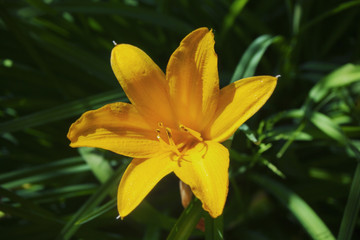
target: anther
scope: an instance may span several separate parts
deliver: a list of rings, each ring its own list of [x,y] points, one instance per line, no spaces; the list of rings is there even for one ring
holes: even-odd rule
[[[181,154],[172,138],[172,136],[171,129],[166,127],[165,130],[166,136],[167,134],[168,142],[170,143],[165,142],[161,137],[161,131],[160,129],[156,129],[157,136],[156,134],[156,136],[160,143],[164,145],[165,147],[165,145],[169,146],[170,144],[170,148],[175,154],[180,155],[182,155]],[[159,127],[163,127],[163,125],[162,123],[158,123]]]
[[[156,136],[160,143],[164,144],[168,144],[161,138],[160,133],[161,133],[160,129],[156,129],[157,135],[158,136]]]
[[[170,145],[174,147],[174,149],[175,153],[179,155],[181,154],[177,148],[175,143],[172,138],[172,136],[171,129],[167,127],[165,129],[168,139]]]
[[[157,135],[156,137],[160,140],[161,139],[160,134],[160,130],[158,129],[156,129]]]
[[[184,125],[180,124],[179,127],[182,131],[189,133],[189,134],[197,139],[197,140],[202,141],[203,141],[203,138],[202,138],[200,133],[196,131],[186,127]]]
[[[170,145],[175,146],[175,144],[172,138],[172,136],[171,129],[169,128],[165,128],[166,133],[169,140]]]

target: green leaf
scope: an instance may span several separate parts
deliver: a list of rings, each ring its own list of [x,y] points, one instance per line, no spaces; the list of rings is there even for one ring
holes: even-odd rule
[[[277,36],[274,37],[270,35],[262,35],[253,41],[253,42],[247,49],[240,60],[234,72],[230,82],[231,83],[235,82],[235,81],[246,77],[250,77],[254,75],[256,69],[263,55],[268,47],[275,42],[281,39],[281,37]]]
[[[247,124],[243,124],[237,129],[243,132],[250,141],[256,144],[259,144],[259,141],[255,135],[255,133],[251,130]]]
[[[359,5],[360,5],[360,1],[359,0],[355,0],[353,1],[349,1],[342,3],[338,5],[334,8],[328,11],[324,12],[320,15],[318,16],[314,19],[308,22],[302,27],[301,31],[304,31],[310,27],[329,17],[334,15],[340,13],[345,10],[354,8],[354,6]]]
[[[85,215],[74,224],[77,225],[81,225],[94,219],[111,210],[112,209],[116,208],[117,200],[118,199],[113,199],[108,202],[97,208]]]
[[[341,223],[338,238],[338,240],[346,240],[351,239],[357,220],[359,212],[360,206],[360,163],[357,163],[357,165],[351,186],[350,192],[348,198],[343,217]]]
[[[50,221],[54,223],[61,223],[52,213],[48,211],[28,200],[14,193],[13,192],[2,187],[0,187],[0,194],[3,199],[0,205],[0,210],[6,213],[15,215],[26,219],[33,220],[37,220],[43,222]]]
[[[85,112],[85,111],[98,108],[108,103],[118,101],[126,101],[127,99],[124,93],[119,89],[92,96],[79,100],[68,103],[49,109],[45,110],[26,116],[22,117],[6,122],[0,123],[0,133],[11,132],[22,130],[28,128],[42,125],[48,123],[52,122],[57,121],[71,117],[77,116]]]
[[[208,213],[204,213],[206,214],[205,219],[205,240],[222,240],[224,239],[223,234],[223,215],[220,216],[214,219]]]
[[[63,239],[67,240],[71,238],[76,232],[81,225],[75,223],[81,223],[80,219],[92,212],[95,207],[100,204],[111,191],[115,188],[119,181],[124,171],[126,166],[122,165],[114,172],[112,176],[109,176],[108,180],[100,186],[100,187],[73,216],[66,224],[61,231],[60,236],[59,234],[58,239]]]
[[[228,13],[224,18],[222,26],[220,35],[221,37],[220,41],[223,41],[228,32],[233,26],[236,19],[236,17],[238,17],[241,12],[246,5],[248,1],[249,0],[237,0],[233,1],[229,8],[229,12]]]
[[[193,231],[199,220],[203,212],[202,207],[200,200],[194,198],[187,208],[186,208],[176,222],[167,238],[167,240],[179,240],[188,239]]]
[[[88,171],[91,169],[86,165],[78,160],[82,158],[71,158],[60,161],[28,169],[17,170],[4,175],[0,176],[0,183],[2,183],[2,187],[7,188],[13,188],[21,186],[24,184],[39,182],[58,177],[73,174],[78,174],[82,172]]]
[[[68,158],[51,162],[49,163],[34,167],[31,168],[19,169],[9,172],[1,174],[0,177],[0,183],[3,184],[14,180],[18,180],[21,178],[30,177],[35,176],[35,175],[44,173],[53,172],[59,169],[79,165],[84,165],[83,159],[80,157],[71,157],[73,158]]]
[[[138,222],[143,224],[144,225],[152,225],[168,231],[170,231],[176,222],[176,219],[173,218],[164,213],[160,212],[155,208],[149,204],[146,200],[145,200],[141,202],[141,203],[129,216],[129,217]]]
[[[309,93],[309,99],[316,103],[321,101],[330,91],[333,88],[343,87],[358,81],[360,81],[360,65],[347,64],[332,72],[328,75],[322,79],[313,87]]]
[[[98,2],[93,5],[87,4],[80,1],[74,1],[69,4],[68,3],[60,2],[53,7],[60,12],[79,13],[96,14],[115,15],[129,18],[135,20],[139,20],[143,21],[148,24],[165,27],[171,30],[187,33],[193,29],[187,23],[181,20],[176,18],[169,15],[162,14],[158,12],[152,11],[142,7],[127,6],[123,4],[114,2]]]
[[[101,155],[99,151],[98,151],[94,148],[87,147],[78,148],[81,155],[86,162],[87,163],[94,174],[101,183],[104,183],[113,173],[113,171],[108,161],[107,162],[103,155]]]
[[[316,126],[323,132],[330,137],[340,143],[345,145],[348,141],[347,137],[346,136],[338,125],[333,122],[329,117],[319,112],[313,112],[310,117],[310,121]]]
[[[264,158],[260,158],[262,164],[263,164],[267,167],[275,174],[282,178],[286,178],[286,176],[273,164],[266,159]]]
[[[300,197],[289,189],[284,186],[280,183],[272,179],[263,176],[257,175],[252,175],[251,178],[252,180],[266,189],[286,207],[287,207],[312,238],[312,239],[317,240],[336,240],[332,234],[325,224],[321,219],[307,203]]]

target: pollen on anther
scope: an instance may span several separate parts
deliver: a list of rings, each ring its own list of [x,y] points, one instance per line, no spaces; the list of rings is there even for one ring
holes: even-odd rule
[[[160,141],[161,136],[160,138],[160,133],[161,133],[160,129],[156,129],[157,137],[156,135],[157,139],[159,139]]]
[[[190,129],[192,128],[187,128],[187,127],[181,124],[180,123],[179,127],[181,130],[191,135],[197,139],[197,140],[202,141],[203,141],[203,138],[202,138],[200,133],[195,131],[195,130]]]

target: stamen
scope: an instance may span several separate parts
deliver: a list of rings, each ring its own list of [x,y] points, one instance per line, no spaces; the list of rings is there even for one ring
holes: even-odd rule
[[[176,146],[176,145],[173,140],[172,137],[171,129],[169,128],[165,128],[166,133],[169,141],[170,145],[175,146]]]
[[[161,137],[161,131],[160,129],[156,129],[157,134],[157,138],[161,144],[169,146],[170,144],[170,148],[175,154],[180,155],[181,155],[180,150],[179,152],[178,148],[172,138],[172,136],[171,129],[167,127],[165,129],[166,136],[167,134],[168,142],[170,143],[165,142]],[[160,127],[164,127],[163,123],[158,123],[159,128]]]
[[[168,139],[169,140],[169,144],[174,147],[175,153],[177,153],[179,155],[181,154],[177,148],[175,143],[172,138],[172,136],[171,129],[167,127],[165,128]]]
[[[179,127],[181,130],[188,133],[197,139],[197,140],[202,141],[203,141],[203,138],[202,138],[200,133],[196,131],[186,127],[184,125],[180,124]]]
[[[156,136],[160,143],[167,144],[161,137],[160,134],[161,133],[160,129],[156,129],[157,135],[158,136]]]

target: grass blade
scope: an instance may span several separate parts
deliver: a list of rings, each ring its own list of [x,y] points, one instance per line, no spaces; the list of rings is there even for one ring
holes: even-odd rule
[[[329,17],[342,12],[343,11],[354,8],[356,5],[360,5],[360,1],[359,0],[356,0],[352,1],[348,1],[340,4],[336,7],[330,10],[325,12],[318,16],[314,19],[308,22],[302,27],[301,31],[304,31],[316,24],[320,22]]]
[[[253,181],[265,188],[275,197],[290,210],[293,215],[297,218],[299,222],[314,240],[336,240],[332,234],[325,224],[320,218],[306,202],[296,194],[278,182],[269,178],[263,176],[257,175],[253,175],[251,178]]]
[[[4,188],[0,187],[0,196],[5,199],[3,199],[1,204],[0,205],[0,210],[22,217],[30,219],[34,219],[35,218],[40,220],[41,221],[51,220],[53,222],[59,223],[59,222],[55,216],[50,212],[42,208],[30,201],[26,199],[19,196],[11,191]],[[16,207],[14,206],[10,206],[9,207],[10,203],[17,203],[15,204],[10,204],[13,205],[17,205]],[[8,202],[11,202],[7,204],[4,204]]]
[[[45,164],[35,167],[23,169],[19,169],[11,172],[6,173],[2,173],[0,176],[0,184],[1,184],[22,178],[33,176],[43,173],[52,172],[58,169],[78,165],[83,165],[84,163],[82,158],[80,157],[75,157],[71,158],[68,158],[52,162],[51,163]]]
[[[253,42],[247,49],[240,60],[237,66],[231,79],[230,83],[232,83],[242,78],[253,76],[258,65],[263,55],[268,47],[273,43],[279,40],[280,39],[279,35],[274,37],[270,35],[262,35],[253,41]]]
[[[77,225],[76,223],[85,216],[96,207],[99,203],[103,201],[108,194],[112,191],[115,186],[113,185],[117,185],[121,176],[125,169],[125,165],[121,165],[108,179],[89,199],[73,216],[69,222],[65,225],[57,239],[64,239],[66,240],[71,238],[76,232],[81,225]]]
[[[108,202],[104,204],[98,208],[88,214],[84,216],[75,223],[77,225],[81,225],[92,220],[97,217],[116,207],[117,201],[117,199],[113,199]]]
[[[345,145],[349,142],[346,136],[338,125],[333,122],[329,117],[319,112],[313,112],[310,117],[310,121],[316,126],[323,132],[330,137],[340,143]]]
[[[186,33],[192,30],[192,27],[191,27],[183,21],[171,16],[164,15],[158,12],[150,11],[144,8],[138,7],[127,6],[123,4],[119,3],[109,2],[99,2],[95,5],[84,4],[81,1],[75,2],[67,3],[62,2],[58,4],[54,4],[54,8],[58,11],[63,12],[77,13],[98,14],[112,14],[120,16],[127,17],[131,19],[144,21],[146,23],[168,28],[168,29],[172,30],[176,29],[177,32],[182,32]]]
[[[351,239],[357,219],[360,207],[360,165],[358,162],[357,165],[352,183],[348,199],[340,227],[338,238],[338,240],[346,240]]]
[[[114,90],[79,100],[68,103],[49,109],[42,111],[26,116],[22,117],[6,122],[0,123],[0,133],[11,132],[22,130],[27,128],[39,126],[47,123],[56,121],[79,115],[84,112],[88,110],[98,108],[108,103],[118,101],[126,101],[126,97],[124,93],[119,90]]]
[[[220,216],[214,219],[210,215],[206,213],[205,220],[205,239],[208,240],[222,240],[224,239],[223,234],[223,215]]]
[[[238,16],[246,5],[248,1],[249,0],[234,0],[229,9],[229,13],[225,16],[222,26],[222,30],[220,34],[221,38],[220,41],[222,41],[224,39],[228,32],[233,26],[237,16]]]
[[[179,240],[188,239],[193,231],[199,220],[202,214],[202,207],[201,203],[198,199],[194,199],[189,205],[183,212],[176,222],[167,238],[167,240]]]
[[[110,176],[114,173],[108,161],[105,160],[104,156],[100,155],[98,151],[94,148],[87,147],[78,148],[81,155],[89,166],[94,174],[101,183],[105,183],[108,178],[108,176]]]
[[[329,92],[333,88],[342,87],[358,81],[360,81],[360,65],[347,64],[335,70],[322,79],[313,87],[309,93],[309,98],[314,102],[320,102]]]

